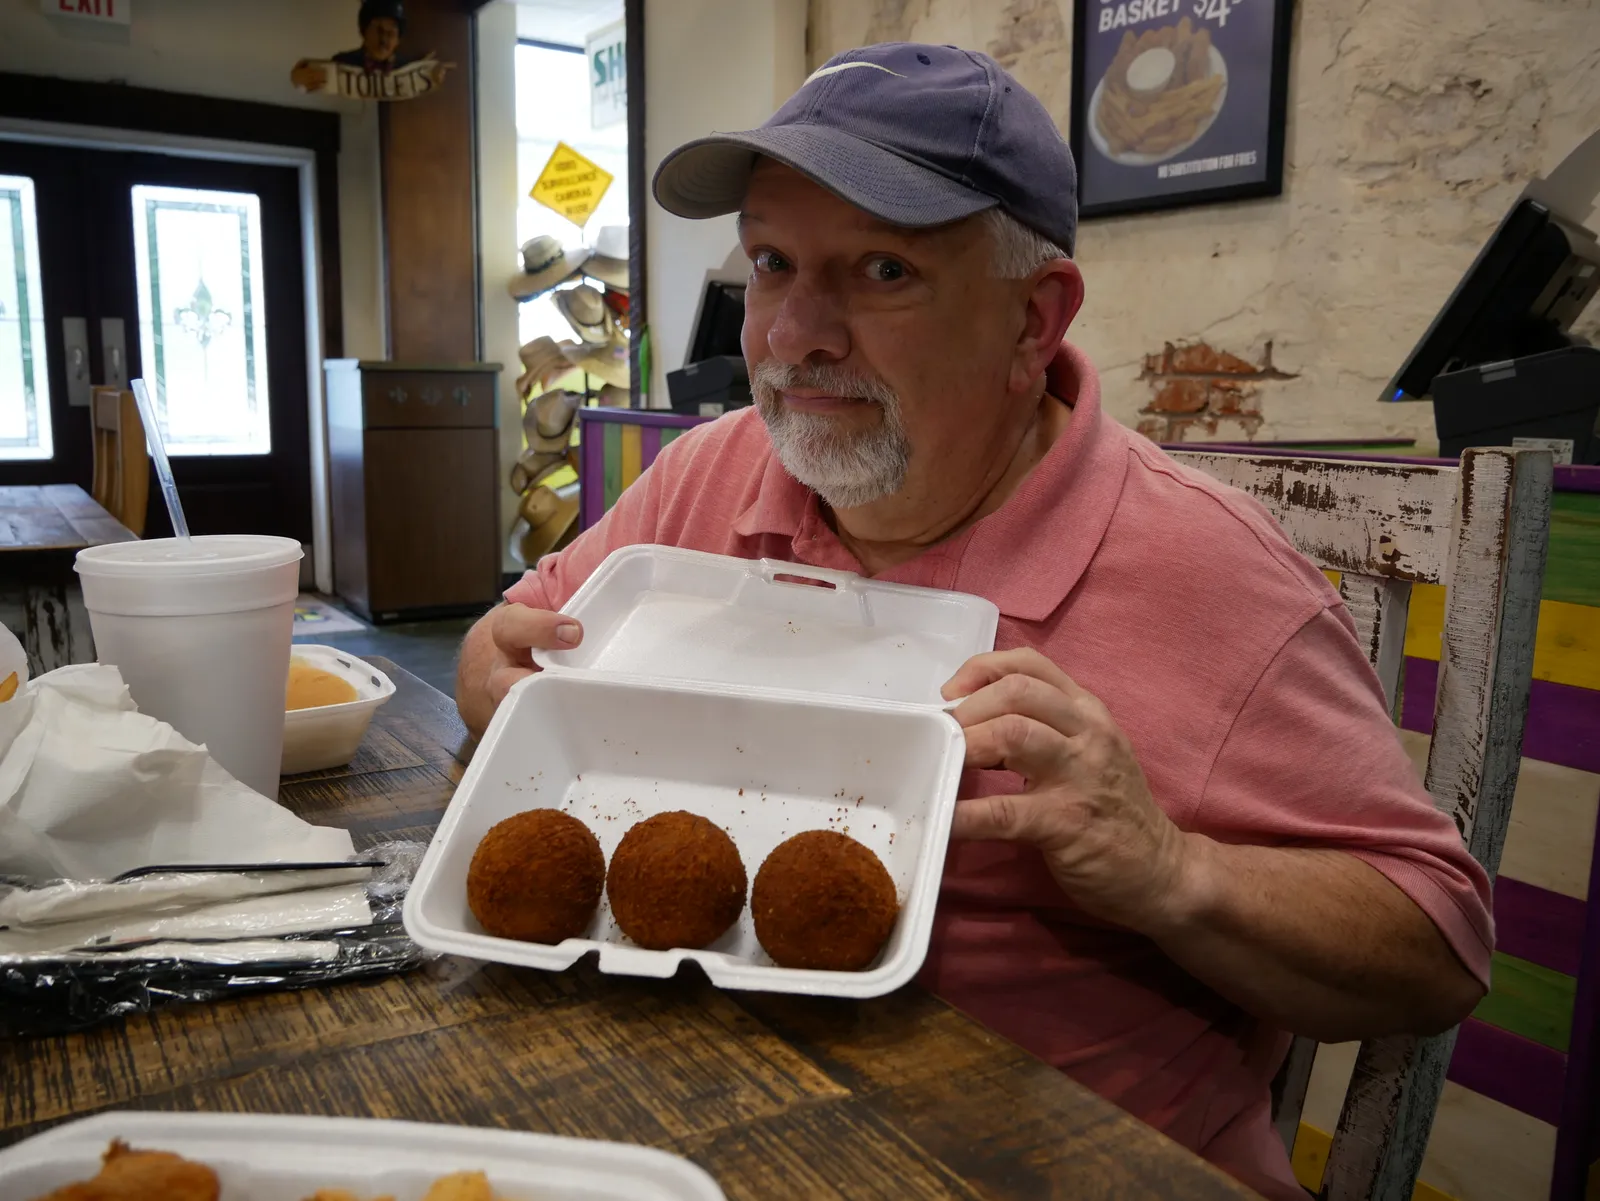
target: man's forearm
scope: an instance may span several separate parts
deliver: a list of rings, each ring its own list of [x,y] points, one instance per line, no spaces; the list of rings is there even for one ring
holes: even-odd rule
[[[1439,1032],[1462,1020],[1484,991],[1423,911],[1384,876],[1362,861],[1339,851],[1235,846],[1190,833],[1191,852],[1181,885],[1151,934],[1164,951],[1193,975],[1246,1010],[1285,1029],[1323,1041],[1344,1041],[1406,1031]]]
[[[462,720],[475,738],[481,737],[493,715],[495,706],[489,694],[489,675],[496,654],[489,628],[494,609],[470,629],[463,642],[456,675],[456,700]]]

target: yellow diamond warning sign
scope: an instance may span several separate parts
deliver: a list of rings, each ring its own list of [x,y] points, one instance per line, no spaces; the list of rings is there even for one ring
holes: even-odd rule
[[[596,210],[613,179],[612,175],[565,144],[558,143],[530,192],[531,197],[582,227]]]

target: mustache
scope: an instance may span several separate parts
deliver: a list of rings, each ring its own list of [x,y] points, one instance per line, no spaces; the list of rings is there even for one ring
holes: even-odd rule
[[[835,396],[872,402],[887,407],[898,406],[898,395],[880,379],[835,364],[791,364],[769,359],[757,363],[751,371],[751,384],[758,397],[773,402],[781,391],[803,388]]]

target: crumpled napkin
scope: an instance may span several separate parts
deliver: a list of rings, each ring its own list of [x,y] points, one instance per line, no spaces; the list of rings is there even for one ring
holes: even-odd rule
[[[0,706],[0,874],[33,884],[56,880],[103,880],[138,867],[160,864],[217,864],[342,861],[354,848],[348,831],[310,825],[269,799],[249,789],[169,725],[137,711],[116,666],[87,664],[63,667],[32,680]],[[0,667],[16,640],[0,627]]]

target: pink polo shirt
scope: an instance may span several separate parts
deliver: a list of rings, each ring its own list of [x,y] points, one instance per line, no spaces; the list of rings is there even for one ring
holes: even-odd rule
[[[1051,391],[1074,406],[1068,428],[1000,510],[879,578],[982,595],[1001,610],[997,648],[1035,647],[1103,701],[1131,740],[1156,800],[1180,827],[1231,843],[1339,848],[1374,866],[1425,910],[1466,965],[1487,984],[1492,936],[1488,883],[1447,818],[1432,806],[1396,736],[1379,689],[1337,593],[1251,498],[1181,466],[1101,411],[1098,378],[1085,356],[1067,344],[1052,366]],[[1288,1040],[1193,978],[1144,937],[1090,919],[1066,899],[1032,848],[996,842],[952,843],[923,983],[949,1001],[1269,1197],[1305,1201],[1269,1121],[1269,1087]],[[506,592],[507,601],[558,609],[611,550],[628,544],[655,543],[860,572],[861,566],[824,521],[817,498],[779,465],[757,412],[746,410],[697,428],[673,442],[600,523]],[[1018,791],[1021,781],[1009,772],[972,772],[963,795]]]

